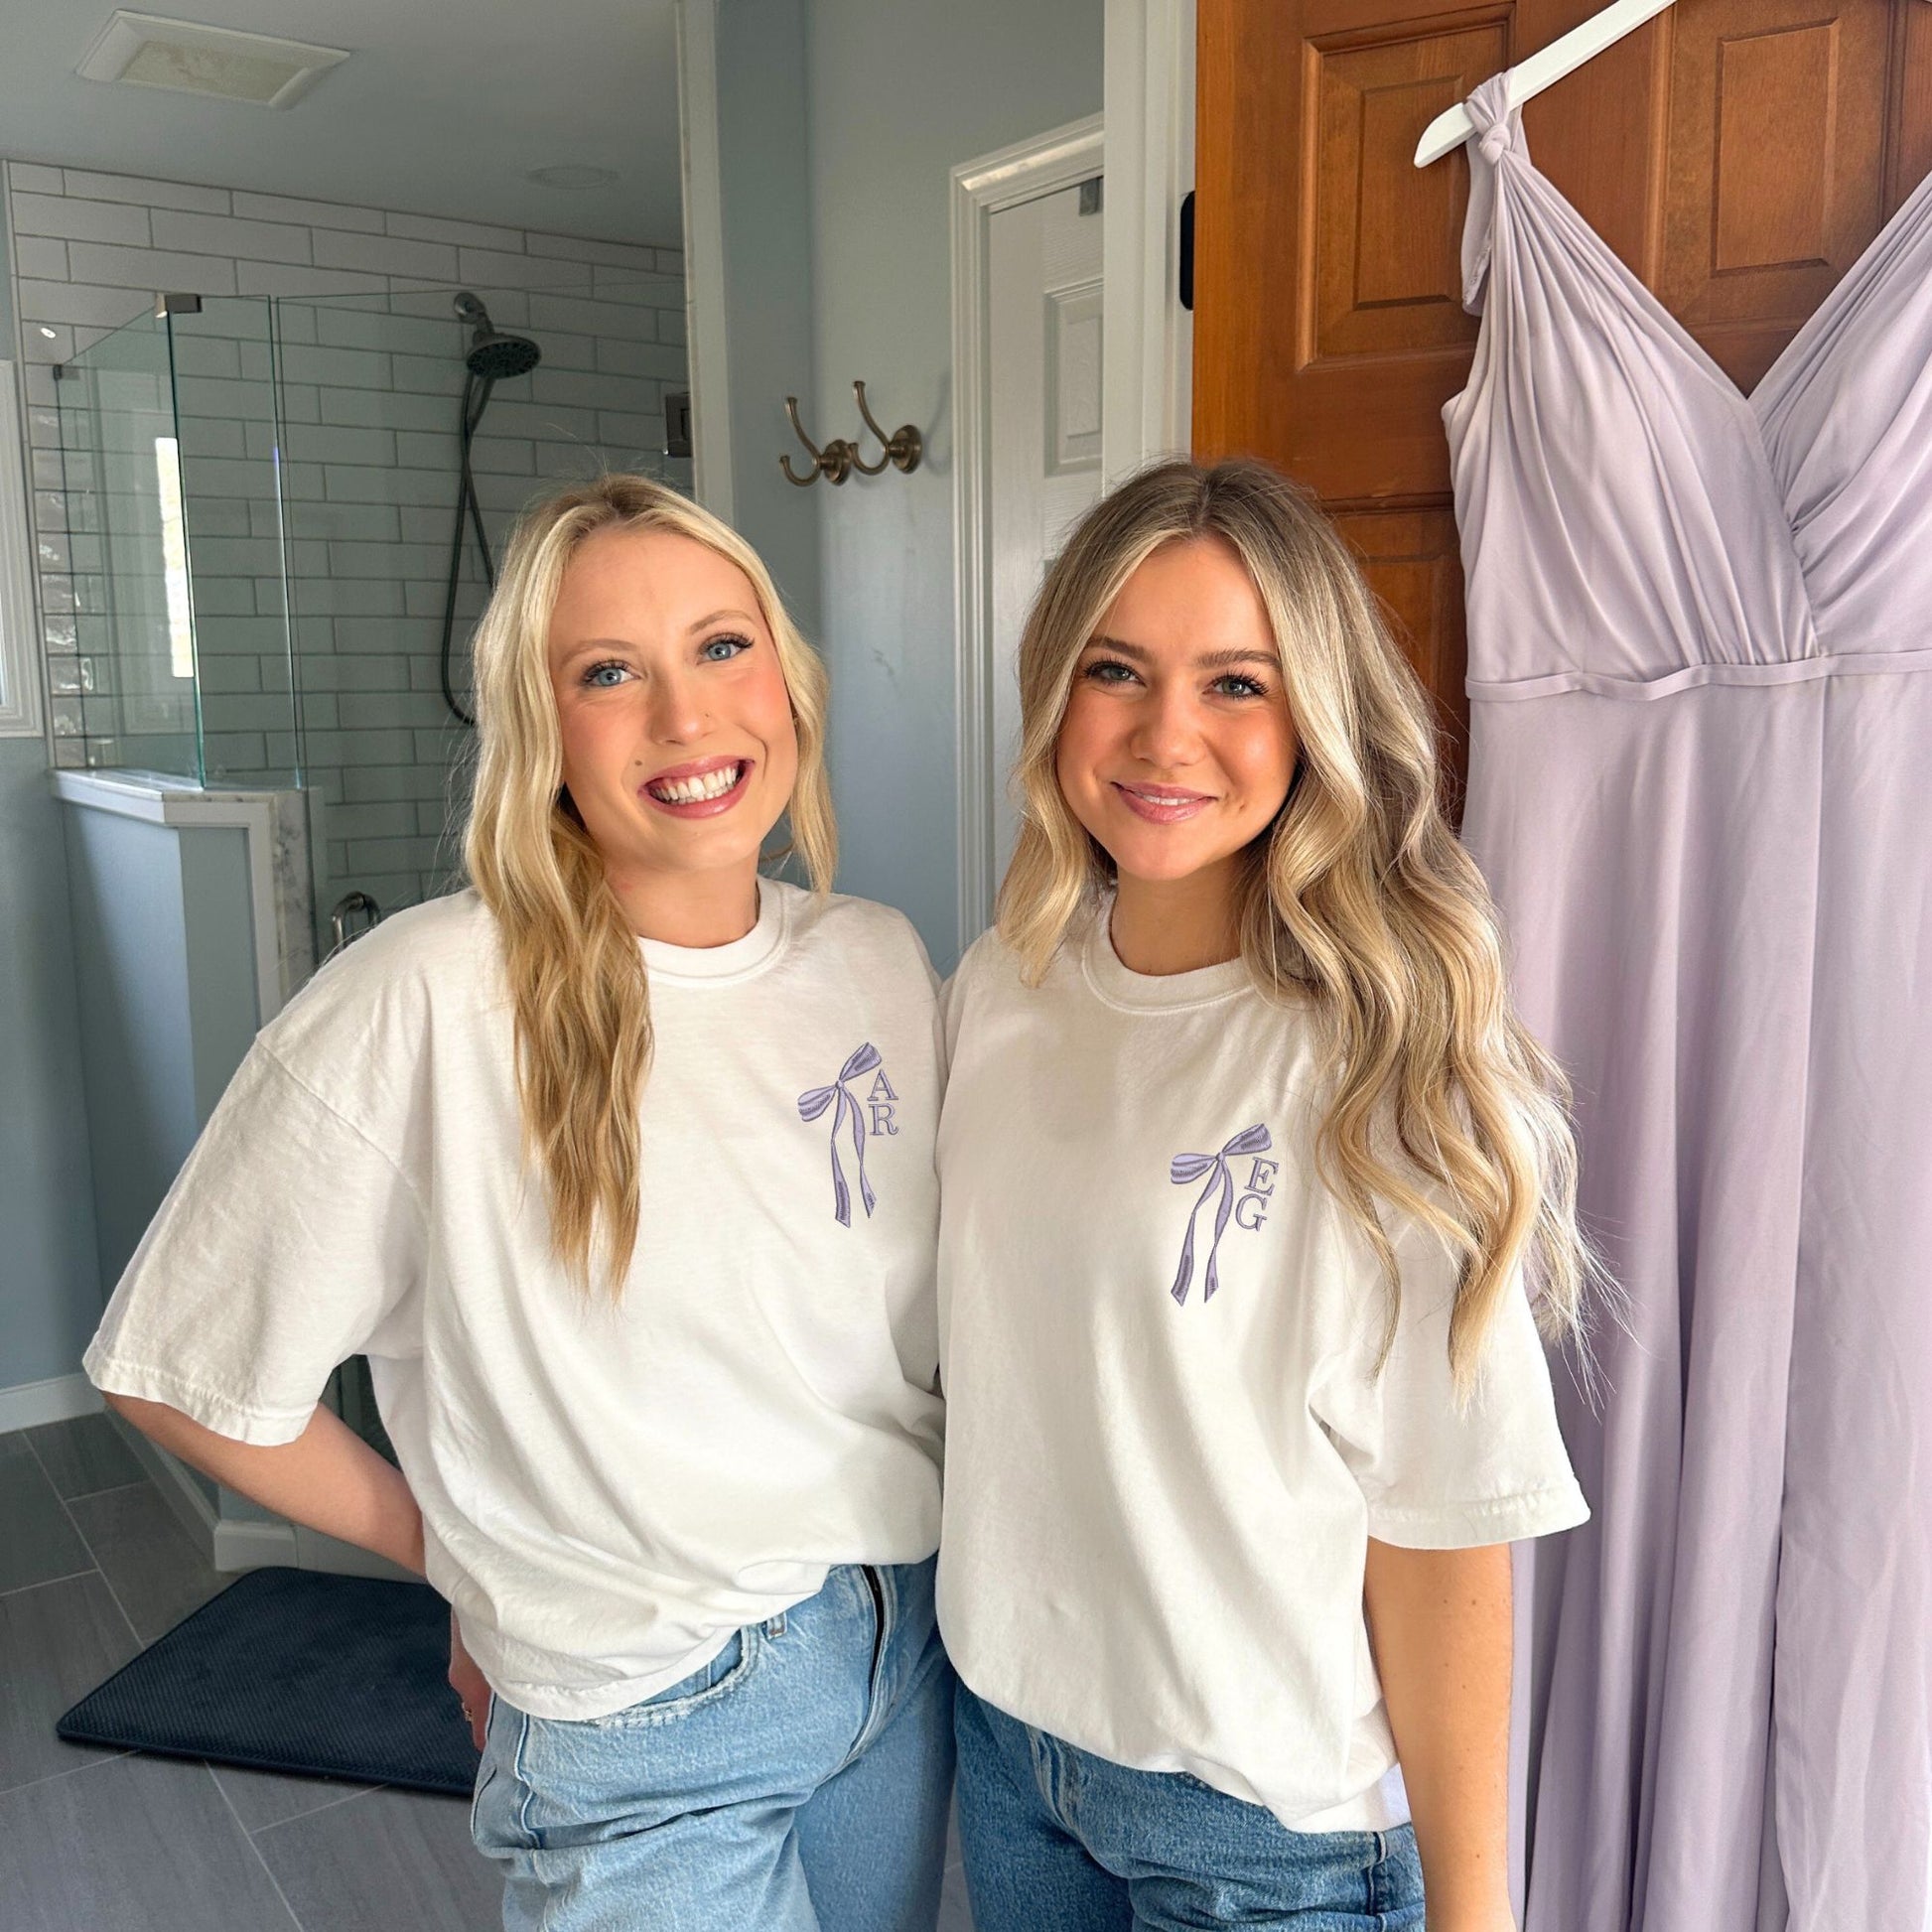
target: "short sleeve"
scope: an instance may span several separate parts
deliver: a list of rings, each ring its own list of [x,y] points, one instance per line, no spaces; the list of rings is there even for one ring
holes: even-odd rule
[[[416,1190],[393,1159],[306,1086],[259,1040],[231,1082],[125,1272],[83,1361],[89,1377],[101,1390],[170,1404],[216,1433],[251,1445],[272,1446],[294,1441],[308,1424],[333,1369],[353,1352],[412,1353],[404,1311],[420,1293],[427,1227]]]
[[[1359,1484],[1366,1502],[1369,1535],[1389,1544],[1421,1550],[1477,1547],[1551,1534],[1583,1523],[1589,1513],[1571,1466],[1556,1415],[1548,1360],[1523,1289],[1513,1283],[1485,1340],[1476,1386],[1465,1407],[1457,1404],[1447,1352],[1454,1285],[1454,1266],[1442,1240],[1412,1223],[1395,1237],[1404,1290],[1397,1335],[1379,1378],[1373,1371],[1387,1316],[1377,1281],[1347,1318],[1347,1339],[1322,1366],[1312,1391],[1316,1416]]]

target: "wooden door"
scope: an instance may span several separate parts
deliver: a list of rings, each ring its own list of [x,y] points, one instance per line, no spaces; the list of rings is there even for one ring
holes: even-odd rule
[[[1462,152],[1418,172],[1411,159],[1423,127],[1476,84],[1586,19],[1601,0],[1199,0],[1193,440],[1197,456],[1249,453],[1273,460],[1315,489],[1356,549],[1443,712],[1459,769],[1467,748],[1461,575],[1440,407],[1465,381],[1477,325],[1460,307],[1458,256],[1469,170]],[[1921,0],[1679,0],[1677,5],[1526,106],[1525,131],[1534,161],[1736,381],[1750,386],[1932,164],[1932,9]]]

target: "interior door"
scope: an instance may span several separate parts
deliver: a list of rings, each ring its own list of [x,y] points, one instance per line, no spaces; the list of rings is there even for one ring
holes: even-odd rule
[[[991,585],[994,670],[995,879],[1003,878],[1019,827],[1006,781],[1020,750],[1018,651],[1021,634],[1049,560],[1057,554],[1072,525],[1100,495],[1103,252],[1099,177],[997,212],[989,222],[987,277]]]
[[[1194,422],[1196,455],[1255,454],[1276,462],[1315,489],[1363,559],[1451,734],[1458,773],[1466,752],[1461,575],[1440,407],[1465,381],[1477,325],[1459,304],[1459,250],[1469,172],[1461,151],[1420,172],[1411,160],[1423,127],[1480,80],[1527,56],[1595,11],[1597,0],[1198,0]],[[1932,164],[1932,10],[1920,0],[1678,0],[1678,4],[1526,106],[1524,130],[1537,165],[1740,385],[1754,381]]]

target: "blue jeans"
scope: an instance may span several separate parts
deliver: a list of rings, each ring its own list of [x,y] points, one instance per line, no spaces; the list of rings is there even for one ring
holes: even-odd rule
[[[543,1721],[494,1701],[472,1813],[475,1843],[505,1869],[505,1932],[930,1932],[936,1921],[953,1767],[952,1679],[933,1616],[933,1562],[910,1566],[833,1569],[820,1592],[766,1623],[742,1629],[702,1670],[642,1703],[599,1721]]]
[[[1141,1771],[1117,1765],[1016,1721],[960,1686],[957,1707],[959,1820],[966,1879],[977,1932],[1131,1932],[1135,1929],[1283,1928],[1285,1932],[1423,1932],[1423,1881],[1412,1828],[1301,1835],[1284,1828],[1269,1811],[1210,1788],[1187,1774]]]

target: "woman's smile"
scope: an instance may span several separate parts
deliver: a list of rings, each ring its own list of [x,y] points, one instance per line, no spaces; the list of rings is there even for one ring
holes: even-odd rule
[[[751,759],[714,756],[673,765],[651,776],[638,787],[638,795],[669,816],[688,819],[717,817],[733,809],[745,795],[757,761]]]

